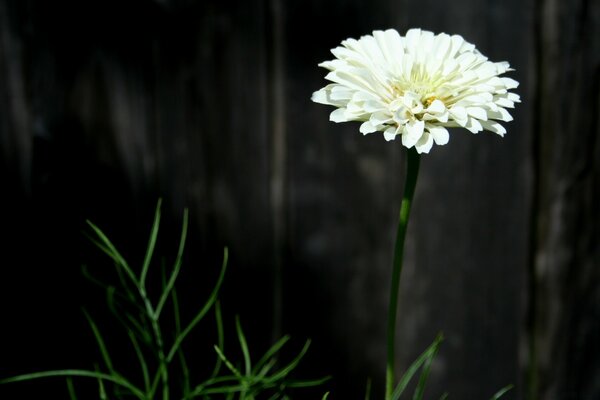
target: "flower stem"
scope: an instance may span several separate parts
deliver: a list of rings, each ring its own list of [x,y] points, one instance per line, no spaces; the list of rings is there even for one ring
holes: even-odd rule
[[[394,388],[395,335],[399,288],[401,274],[403,261],[404,245],[412,201],[417,181],[420,160],[420,156],[414,147],[407,150],[407,163],[406,180],[400,210],[394,252],[392,277],[391,281],[390,296],[388,314],[387,339],[386,391],[385,396],[385,400],[391,400]]]

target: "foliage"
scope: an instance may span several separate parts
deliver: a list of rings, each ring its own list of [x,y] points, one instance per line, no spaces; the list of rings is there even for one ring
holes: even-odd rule
[[[168,277],[163,273],[160,297],[152,300],[147,291],[147,279],[156,244],[161,216],[159,200],[141,270],[137,274],[101,229],[88,221],[92,233],[89,238],[113,260],[119,277],[119,288],[98,282],[84,270],[88,277],[106,288],[109,309],[125,328],[125,332],[139,364],[141,383],[123,374],[114,363],[99,327],[91,316],[85,311],[85,316],[96,340],[102,359],[102,369],[97,367],[92,370],[67,369],[32,373],[1,380],[0,384],[52,377],[66,377],[68,392],[71,400],[78,399],[72,377],[96,379],[98,386],[99,399],[122,399],[134,397],[140,400],[162,399],[166,400],[179,396],[183,399],[203,399],[252,400],[263,398],[271,400],[288,399],[287,389],[320,385],[328,379],[304,380],[289,380],[289,375],[298,365],[310,346],[309,339],[300,352],[290,363],[280,365],[278,358],[281,349],[289,341],[289,336],[285,336],[272,345],[256,363],[252,364],[247,341],[238,317],[235,322],[236,334],[243,357],[242,367],[237,366],[225,355],[223,322],[218,297],[228,264],[228,248],[224,249],[222,265],[216,284],[204,304],[187,325],[182,326],[175,284],[181,268],[188,227],[188,212],[184,212],[183,224],[176,259]],[[215,360],[211,375],[198,383],[193,383],[182,344],[192,331],[212,310],[216,319],[218,343],[214,346]],[[165,333],[169,329],[162,316],[168,303],[172,303],[175,334],[171,343],[167,343]]]
[[[399,400],[406,390],[416,373],[421,369],[418,381],[415,387],[412,398],[414,400],[423,400],[426,386],[432,362],[437,354],[440,346],[443,340],[443,336],[440,332],[437,336],[434,341],[408,368],[404,373],[397,385],[396,385],[392,394],[392,400]],[[500,390],[492,396],[490,400],[497,400],[507,392],[513,388],[513,385],[508,385]],[[367,392],[364,400],[369,400],[370,382],[367,385]],[[444,393],[439,400],[444,400],[448,398],[448,393]]]

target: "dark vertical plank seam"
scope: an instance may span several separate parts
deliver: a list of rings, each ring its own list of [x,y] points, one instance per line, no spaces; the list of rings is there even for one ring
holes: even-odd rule
[[[525,299],[526,317],[524,330],[526,349],[526,364],[523,369],[525,388],[523,388],[524,398],[532,400],[537,399],[537,392],[536,343],[535,339],[536,325],[535,318],[537,306],[536,274],[535,272],[538,244],[540,237],[539,228],[540,220],[538,215],[541,198],[541,190],[542,184],[540,176],[542,166],[540,145],[541,139],[541,115],[542,111],[541,100],[543,92],[542,86],[544,79],[543,63],[542,12],[546,0],[534,0],[534,10],[532,34],[533,38],[534,54],[532,62],[533,79],[531,84],[534,86],[532,98],[533,107],[532,130],[531,155],[532,159],[532,177],[533,189],[531,198],[529,227],[530,235],[529,252],[527,266],[527,277]]]
[[[272,27],[270,41],[271,47],[269,57],[269,69],[271,73],[270,81],[270,107],[266,108],[270,115],[271,130],[270,173],[270,195],[272,219],[273,250],[273,333],[274,339],[281,335],[283,292],[282,288],[283,280],[283,262],[286,243],[286,234],[287,230],[286,215],[287,194],[286,187],[287,136],[286,125],[285,100],[284,43],[285,39],[283,22],[284,14],[282,0],[269,0],[269,8]]]

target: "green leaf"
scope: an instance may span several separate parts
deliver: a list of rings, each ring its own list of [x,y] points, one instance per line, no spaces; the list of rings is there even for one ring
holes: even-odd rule
[[[221,310],[219,301],[216,301],[215,306],[215,317],[217,328],[217,344],[220,349],[224,351],[224,334],[222,318]],[[221,358],[217,356],[216,363],[215,361],[215,366],[211,375],[211,379],[217,376],[220,370],[222,363]]]
[[[237,377],[242,381],[243,377],[239,370],[227,359],[222,351],[217,345],[213,346],[218,355],[229,370]]]
[[[136,276],[131,269],[128,264],[115,247],[112,243],[100,229],[90,221],[88,219],[87,223],[92,229],[100,240],[100,242],[98,242],[93,239],[91,239],[96,245],[98,247],[116,262],[120,266],[124,269],[126,273],[133,283],[137,286],[139,286]]]
[[[155,211],[155,215],[147,248],[142,268],[140,279],[140,286],[145,288],[145,283],[155,246],[159,228],[161,216],[161,207],[162,199],[159,199]]]
[[[251,367],[251,360],[247,342],[240,324],[239,316],[236,316],[235,322],[236,326],[236,331],[242,352],[244,360],[245,372],[246,376],[250,376],[252,372]]]
[[[104,341],[100,332],[95,323],[88,313],[87,313],[84,308],[83,312],[93,332],[95,338],[99,347],[102,357],[107,368],[111,374],[119,375],[115,371],[109,354],[106,348]]]
[[[135,333],[131,330],[127,330],[128,337],[129,337],[132,344],[140,365],[142,372],[144,383],[144,387],[147,393],[150,388],[150,383],[148,367],[145,358],[137,340]]]
[[[171,361],[177,350],[185,338],[210,309],[216,301],[218,293],[222,284],[227,266],[228,260],[228,249],[225,247],[221,271],[218,280],[211,294],[201,310],[196,315],[186,328],[177,336],[166,358],[167,364]]]
[[[222,376],[208,379],[207,381],[203,382],[195,387],[191,392],[184,396],[184,399],[188,399],[203,395],[205,394],[205,390],[209,387],[213,385],[229,382],[234,383],[239,383],[239,377],[232,375],[227,376]]]
[[[266,363],[289,341],[290,337],[289,335],[286,335],[274,343],[261,358],[254,367],[254,374]]]
[[[184,398],[190,391],[190,375],[186,359],[182,347],[177,350],[178,357],[182,371],[183,379],[183,386]],[[181,332],[180,311],[178,298],[176,290],[173,288],[171,295],[173,307],[173,311],[175,326],[175,336],[179,335]]]
[[[367,381],[365,393],[365,400],[370,400],[371,387],[372,383],[371,378],[368,378]]]
[[[432,362],[436,355],[439,349],[439,346],[435,346],[433,350],[430,357],[425,360],[418,383],[413,396],[413,400],[421,400],[423,399],[426,383],[429,375]],[[441,334],[437,337],[441,338]]]
[[[108,399],[104,385],[102,379],[98,378],[97,377],[99,388],[99,396],[100,400],[108,400]],[[99,372],[97,366],[95,366],[96,371]]]
[[[418,370],[424,362],[428,359],[432,358],[435,354],[443,338],[442,334],[438,334],[438,335],[434,341],[409,367],[402,377],[400,381],[392,394],[392,400],[398,400],[403,392],[406,388],[413,376]]]
[[[443,393],[439,400],[445,400],[447,399],[449,394],[446,392],[444,393]]]
[[[327,376],[322,378],[309,380],[296,380],[298,381],[290,380],[286,380],[285,382],[285,386],[288,387],[293,388],[312,387],[321,385],[330,380],[331,380],[331,376]]]
[[[147,399],[143,392],[121,376],[113,375],[85,370],[67,369],[63,370],[46,371],[20,375],[13,377],[0,380],[0,384],[12,383],[52,377],[85,377],[89,378],[100,379],[111,382],[124,388],[129,390],[133,395],[142,400]]]
[[[512,389],[515,386],[511,384],[506,386],[505,386],[492,396],[491,400],[497,400],[506,393]]]
[[[326,392],[322,398],[322,400],[327,400],[328,396],[329,396],[329,392]]]
[[[187,236],[188,224],[189,217],[188,216],[188,210],[185,208],[179,246],[177,255],[173,270],[165,288],[161,296],[158,304],[156,308],[154,318],[158,320],[165,303],[169,297],[170,292],[173,288],[181,267],[182,259],[186,241]]]
[[[305,344],[301,351],[295,359],[286,366],[273,375],[264,381],[268,382],[276,382],[286,377],[291,371],[295,369],[308,350],[311,343],[310,338]]]
[[[70,400],[77,400],[77,398],[73,383],[71,377],[68,377],[66,380],[69,397]]]

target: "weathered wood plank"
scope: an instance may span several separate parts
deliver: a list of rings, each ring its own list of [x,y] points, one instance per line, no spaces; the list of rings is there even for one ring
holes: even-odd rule
[[[600,301],[600,250],[599,243],[600,199],[599,170],[600,152],[598,115],[600,94],[600,6],[598,2],[578,1],[566,3],[552,0],[538,1],[539,13],[536,28],[538,63],[537,109],[534,129],[537,179],[534,228],[535,250],[530,280],[529,336],[530,398],[559,399],[594,399],[600,396],[598,346]]]

